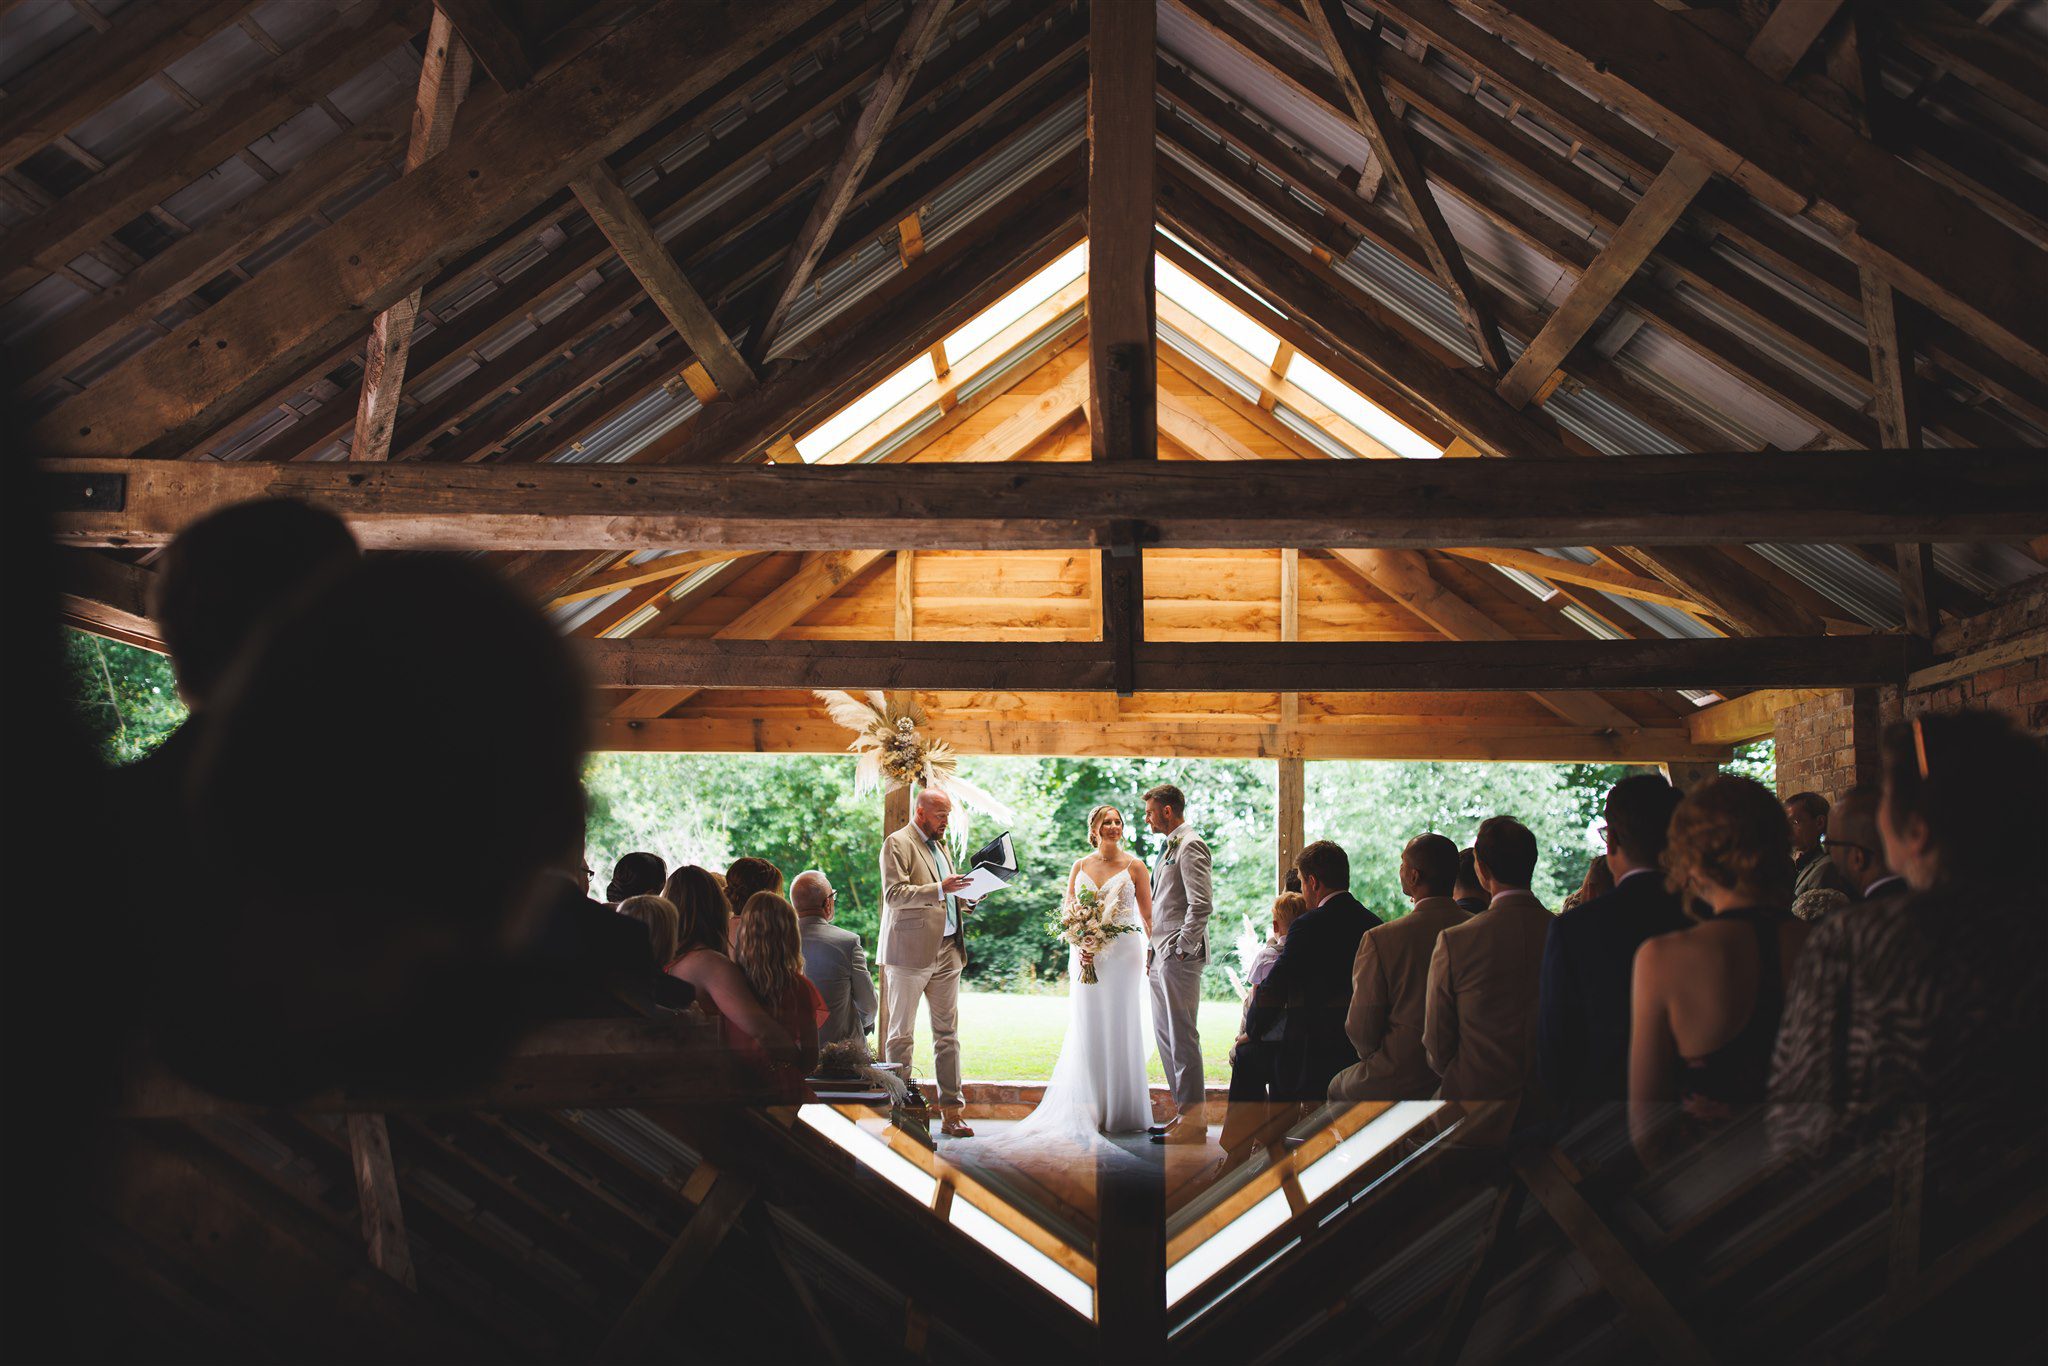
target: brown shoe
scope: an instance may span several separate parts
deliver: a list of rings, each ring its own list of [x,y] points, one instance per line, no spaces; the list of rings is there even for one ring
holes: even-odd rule
[[[1208,1141],[1207,1126],[1199,1121],[1186,1121],[1173,1125],[1165,1134],[1153,1136],[1151,1141],[1156,1144],[1185,1145],[1206,1145]]]
[[[954,1138],[972,1138],[975,1132],[965,1121],[960,1110],[954,1109],[942,1112],[941,1134]]]

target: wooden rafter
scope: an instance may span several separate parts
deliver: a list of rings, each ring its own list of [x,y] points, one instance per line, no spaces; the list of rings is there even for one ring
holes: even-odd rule
[[[1500,393],[1511,403],[1519,407],[1543,392],[1579,340],[1593,327],[1709,181],[1713,168],[1701,157],[1684,151],[1675,153],[1577,283],[1501,381]],[[1781,0],[1747,49],[1748,60],[1776,81],[1787,77],[1838,10],[1841,0]]]
[[[422,0],[359,0],[278,60],[256,70],[224,94],[177,119],[35,217],[7,231],[0,244],[0,297],[19,293],[47,272],[59,270],[147,209],[202,176],[410,37],[427,11]]]
[[[372,323],[363,361],[363,377],[350,452],[351,461],[388,460],[402,394],[406,364],[420,308],[422,289],[416,288],[377,315]],[[457,111],[467,93],[473,64],[470,51],[444,11],[436,8],[428,35],[414,106],[410,139],[403,169],[408,176],[446,150],[452,138]]]
[[[417,1288],[385,1116],[374,1111],[347,1115],[347,1129],[365,1242],[372,1264],[411,1291]]]
[[[1552,581],[1592,588],[1618,596],[1651,602],[1699,614],[1706,608],[1675,592],[1662,582],[1601,564],[1584,564],[1526,549],[1475,547],[1442,547],[1443,553],[1514,569]]]
[[[1605,6],[1578,0],[1538,0],[1510,5],[1500,0],[1454,0],[1463,9],[1736,182],[1780,213],[1804,214],[1832,232],[1845,253],[1963,330],[2010,357],[2038,380],[2048,381],[2048,315],[2038,307],[2038,292],[2012,289],[2012,281],[2041,278],[2039,247],[1965,198],[1925,177],[1829,114],[1665,11],[1646,5],[1634,23],[1615,25]]]
[[[819,9],[811,0],[765,0],[719,13],[717,20],[678,0],[661,0],[540,82],[507,97],[498,117],[457,136],[449,151],[384,189],[329,229],[308,240],[216,306],[110,372],[88,391],[61,404],[36,425],[35,438],[48,450],[70,453],[166,453],[295,373],[302,363],[343,342],[365,310],[382,310],[418,289],[442,266],[503,230],[588,166],[611,154],[787,36]]]
[[[758,379],[696,288],[688,280],[610,166],[601,161],[571,183],[574,192],[632,274],[707,371],[723,396],[736,397],[753,389]]]
[[[836,162],[825,177],[808,217],[766,292],[767,308],[747,338],[746,356],[754,366],[765,360],[789,307],[807,285],[845,217],[925,57],[944,24],[954,0],[915,0],[890,54],[847,135]]]
[[[121,15],[108,35],[87,34],[36,67],[28,79],[10,90],[0,113],[0,170],[12,168],[110,102],[172,64],[253,7],[254,0],[210,0],[198,5],[153,5]]]
[[[1377,34],[1362,34],[1352,22],[1343,0],[1309,0],[1304,7],[1308,22],[1342,90],[1356,122],[1367,138],[1405,212],[1427,250],[1436,275],[1458,305],[1483,364],[1499,374],[1509,363],[1495,321],[1479,296],[1465,258],[1434,197],[1406,127],[1389,103],[1372,48],[1377,45]]]
[[[43,462],[52,490],[102,501],[101,509],[55,513],[57,539],[74,545],[158,545],[204,512],[251,497],[302,497],[346,516],[368,546],[806,549],[849,542],[885,548],[1068,548],[1106,544],[1116,522],[1138,523],[1148,546],[1422,548],[1448,544],[1518,546],[1618,541],[1640,546],[1919,540],[1960,542],[2022,538],[2037,526],[2048,474],[2034,449],[2000,451],[1635,456],[1625,460],[1148,462],[1113,470],[1090,464],[1037,464],[998,471],[985,464],[930,465],[912,479],[886,465],[651,468],[644,466],[426,467],[398,464],[369,471],[335,467],[107,460]]]

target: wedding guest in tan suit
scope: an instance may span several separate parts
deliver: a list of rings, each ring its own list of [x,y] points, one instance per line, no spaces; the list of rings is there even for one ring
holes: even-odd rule
[[[951,1137],[973,1137],[973,1130],[964,1122],[958,1035],[959,979],[966,963],[964,944],[965,911],[972,906],[956,896],[972,879],[955,873],[943,843],[953,803],[943,791],[928,789],[917,800],[909,823],[885,837],[880,856],[883,903],[878,947],[887,1017],[886,1061],[900,1063],[910,1072],[916,1015],[920,1000],[929,1005],[943,1133]]]
[[[1529,890],[1538,854],[1535,836],[1513,817],[1497,816],[1482,823],[1475,839],[1475,870],[1490,899],[1486,911],[1440,933],[1430,964],[1424,1034],[1427,1059],[1442,1078],[1441,1097],[1461,1103],[1469,1115],[1457,1141],[1469,1146],[1504,1147],[1536,1075],[1540,967],[1553,916]]]
[[[1331,1083],[1329,1099],[1348,1102],[1429,1098],[1436,1093],[1440,1081],[1425,1055],[1423,1036],[1429,968],[1439,934],[1470,919],[1451,897],[1459,869],[1459,849],[1441,833],[1414,837],[1403,850],[1399,872],[1401,890],[1413,902],[1410,913],[1364,934],[1353,963],[1353,990],[1345,1030],[1361,1061],[1338,1074]]]

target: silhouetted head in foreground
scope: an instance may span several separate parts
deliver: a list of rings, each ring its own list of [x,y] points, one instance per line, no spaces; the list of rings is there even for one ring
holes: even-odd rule
[[[332,513],[287,498],[243,502],[208,515],[181,531],[163,555],[152,589],[152,613],[174,665],[181,696],[193,711],[204,710],[240,651],[270,617],[329,576],[344,570],[359,559],[358,545],[344,523]]]
[[[500,970],[525,937],[547,888],[544,871],[581,852],[584,688],[566,646],[532,606],[484,569],[461,561],[418,556],[361,564],[322,585],[267,628],[222,681],[192,777],[193,831],[202,874],[191,905],[190,970],[168,976],[167,1048],[195,1079],[230,1093],[293,1096],[338,1082],[429,1086],[486,1061],[513,1022],[499,992]]]

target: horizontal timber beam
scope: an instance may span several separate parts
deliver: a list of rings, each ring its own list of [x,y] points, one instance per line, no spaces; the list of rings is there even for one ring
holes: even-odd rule
[[[44,462],[46,492],[56,509],[56,539],[71,545],[130,547],[162,544],[201,515],[260,496],[300,498],[338,512],[369,548],[809,550],[831,546],[901,549],[1079,548],[1107,545],[1113,523],[1138,523],[1142,545],[1197,548],[1418,548],[1492,545],[1933,542],[2021,539],[2036,533],[2048,495],[2048,461],[2040,449],[1715,454],[1517,461],[1171,462],[1142,466],[1049,463],[920,467],[914,474],[878,466],[685,468],[637,466],[456,467],[304,465],[87,459]]]
[[[1567,762],[1719,762],[1728,756],[1726,747],[1698,745],[1679,728],[1647,730],[1618,735],[1531,724],[1520,728],[1463,729],[1436,717],[1417,717],[1408,728],[1261,724],[1254,722],[956,720],[938,716],[931,730],[961,754],[1074,757],[1302,758],[1320,760]],[[688,716],[638,721],[608,718],[597,721],[594,748],[607,751],[698,753],[845,753],[846,731],[822,718],[783,719]]]
[[[1135,649],[1136,692],[1438,692],[1664,688],[1839,687],[1902,683],[1919,642],[1899,635],[1833,637],[1600,640],[1373,641],[1260,643],[1140,642]],[[591,679],[600,687],[911,689],[1028,692],[1097,691],[1114,687],[1110,651],[1100,643],[630,639],[588,640],[580,645]]]
[[[1778,712],[1822,695],[1825,689],[1766,689],[1747,694],[1703,708],[1686,718],[1688,733],[1697,744],[1741,744],[1771,735]]]

